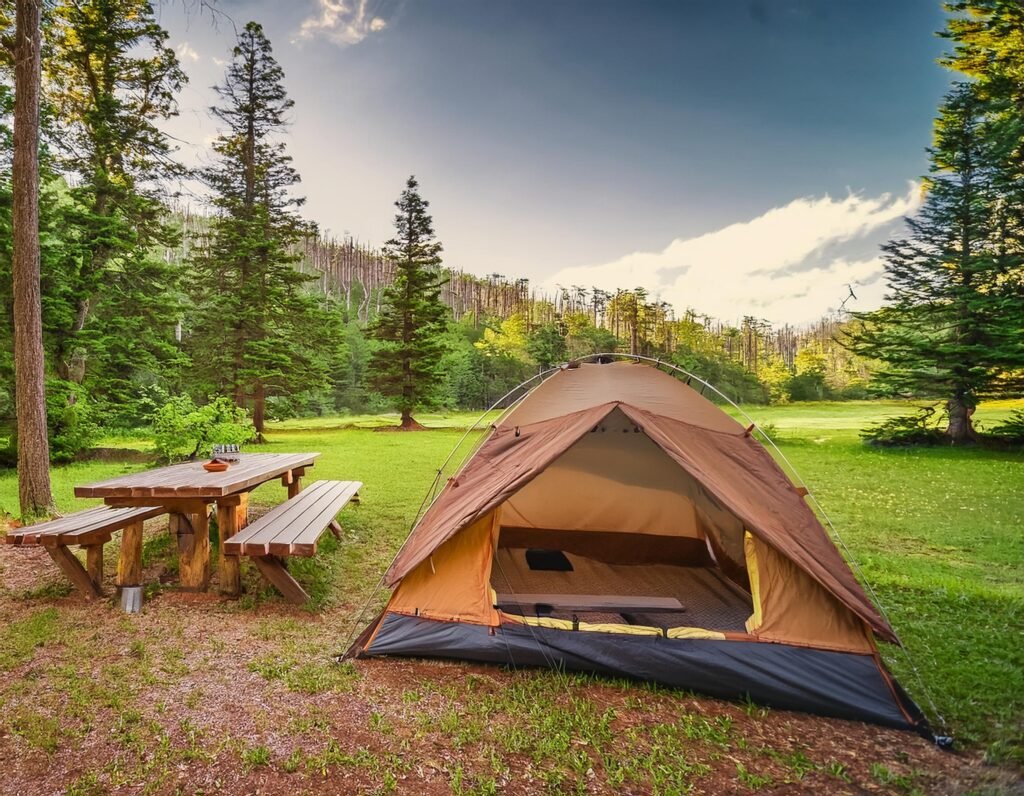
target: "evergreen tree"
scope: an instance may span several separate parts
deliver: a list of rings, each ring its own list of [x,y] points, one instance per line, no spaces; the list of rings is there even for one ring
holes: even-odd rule
[[[884,245],[889,304],[877,312],[857,315],[864,325],[847,338],[855,353],[882,361],[877,380],[895,393],[911,395],[940,395],[946,398],[949,421],[947,433],[951,443],[962,444],[976,437],[970,417],[979,399],[1024,385],[1024,248],[1006,236],[1001,164],[992,142],[985,135],[985,105],[978,97],[977,84],[957,84],[946,97],[936,124],[936,143],[930,151],[932,163],[925,202],[918,216],[907,220],[910,236]]]
[[[50,212],[59,213],[63,232],[60,250],[51,252],[43,272],[44,326],[53,365],[60,378],[86,384],[112,407],[130,402],[140,382],[151,380],[179,358],[173,332],[180,313],[173,297],[177,273],[156,252],[157,248],[175,245],[178,237],[166,214],[167,182],[185,173],[172,159],[172,145],[158,124],[177,113],[176,98],[186,79],[148,0],[93,0],[56,3],[48,26],[52,43],[46,64],[51,121],[47,137],[53,149],[56,169],[71,178],[71,189],[62,191]]]
[[[445,282],[440,273],[442,245],[435,238],[432,220],[427,212],[428,202],[421,198],[415,177],[411,176],[396,205],[399,212],[395,215],[396,235],[385,244],[385,254],[397,269],[393,283],[386,288],[381,313],[371,328],[371,334],[382,344],[370,361],[370,380],[376,390],[393,400],[401,415],[401,427],[407,429],[417,427],[411,413],[432,402],[442,378],[438,367],[443,347],[442,336],[449,311],[440,300],[441,289]]]
[[[1024,5],[1018,0],[959,0],[946,5],[951,14],[944,36],[955,42],[954,51],[944,60],[943,64],[970,77],[982,116],[982,133],[988,143],[988,161],[993,189],[998,198],[991,210],[994,218],[997,256],[1017,257],[1024,248]]]
[[[290,192],[300,180],[279,137],[287,124],[287,113],[293,105],[283,86],[284,74],[259,23],[249,22],[239,35],[223,85],[216,88],[222,103],[210,110],[225,128],[212,145],[218,161],[202,175],[212,192],[212,203],[217,212],[208,237],[193,256],[188,288],[192,303],[189,344],[197,374],[204,377],[211,391],[231,393],[239,406],[252,405],[254,427],[263,434],[266,396],[296,393],[326,384],[325,364],[315,350],[337,344],[323,339],[337,328],[305,286],[312,279],[294,268],[300,257],[293,252],[296,244],[313,230],[296,213],[302,201]]]

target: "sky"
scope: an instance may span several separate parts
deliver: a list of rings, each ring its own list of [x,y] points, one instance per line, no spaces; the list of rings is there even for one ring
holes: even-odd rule
[[[213,16],[189,1],[159,5],[159,14],[191,82],[179,97],[181,115],[167,124],[186,163],[206,163],[217,126],[208,114],[236,33],[249,19],[262,23],[286,75],[285,85],[295,104],[285,141],[301,176],[306,215],[330,235],[348,234],[375,247],[391,236],[395,202],[408,176],[415,173],[432,212],[447,266],[482,275],[497,273],[547,287],[646,288],[654,297],[731,322],[749,314],[778,323],[806,323],[837,307],[853,288],[847,309],[873,309],[885,294],[879,244],[901,231],[903,217],[918,209],[933,117],[951,76],[935,63],[945,45],[934,33],[944,25],[939,0],[416,0],[218,0]]]

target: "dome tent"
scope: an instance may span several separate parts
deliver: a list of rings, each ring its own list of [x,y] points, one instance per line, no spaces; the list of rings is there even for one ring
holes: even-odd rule
[[[748,430],[688,385],[656,368],[633,361],[568,365],[534,389],[500,421],[420,519],[384,577],[393,594],[383,612],[357,640],[350,654],[448,657],[519,665],[549,665],[654,681],[726,698],[744,695],[767,705],[926,731],[925,718],[885,668],[874,638],[899,643],[894,632],[866,595],[798,489]]]

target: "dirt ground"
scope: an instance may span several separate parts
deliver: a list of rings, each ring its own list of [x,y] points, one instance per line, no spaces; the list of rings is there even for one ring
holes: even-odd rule
[[[335,663],[355,623],[356,606],[338,605],[316,614],[250,595],[236,601],[151,587],[142,614],[124,615],[112,599],[92,602],[68,591],[44,551],[0,546],[0,794],[175,794],[508,793],[771,793],[1024,794],[1019,772],[986,765],[976,751],[944,752],[912,733],[697,697],[683,692],[543,671],[520,671],[456,662],[382,659]],[[146,570],[147,583],[170,579],[162,563]],[[245,571],[249,595],[263,588],[252,570]]]

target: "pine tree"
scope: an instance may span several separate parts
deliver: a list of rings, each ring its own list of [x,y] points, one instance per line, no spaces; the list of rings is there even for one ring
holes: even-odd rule
[[[370,380],[376,390],[392,399],[401,414],[401,427],[407,429],[418,427],[412,416],[414,411],[432,402],[442,379],[438,363],[443,349],[442,337],[449,311],[439,298],[444,281],[440,274],[442,244],[435,239],[432,220],[427,211],[429,203],[420,196],[416,179],[411,175],[396,205],[399,212],[395,215],[396,236],[386,242],[384,252],[396,268],[394,283],[385,289],[383,305],[379,316],[371,327],[371,334],[382,344],[370,361]]]
[[[217,212],[210,233],[193,258],[188,288],[192,302],[189,343],[196,371],[213,391],[231,393],[239,406],[252,405],[254,426],[260,435],[264,431],[266,398],[321,386],[326,382],[325,364],[315,350],[336,343],[323,340],[336,329],[306,287],[311,278],[294,269],[299,257],[292,248],[313,229],[296,213],[303,200],[292,195],[291,189],[300,179],[279,137],[287,124],[287,113],[293,105],[283,86],[284,74],[260,25],[250,21],[240,33],[223,84],[216,89],[222,103],[210,110],[225,128],[212,145],[218,162],[202,174],[212,193],[212,203]]]
[[[1023,386],[1024,378],[1024,249],[1005,234],[1005,195],[1001,189],[1000,160],[992,141],[985,136],[985,104],[979,100],[977,83],[958,84],[947,94],[936,124],[936,143],[930,151],[932,163],[925,202],[918,216],[907,220],[910,236],[884,245],[889,304],[874,313],[856,314],[864,325],[846,339],[854,352],[883,363],[876,380],[898,394],[944,396],[949,420],[947,435],[953,444],[969,443],[977,436],[970,418],[979,399]]]
[[[944,37],[955,42],[954,51],[942,63],[971,78],[982,115],[982,133],[988,143],[988,157],[993,188],[999,199],[992,209],[997,239],[998,255],[1005,257],[1019,256],[1024,247],[1024,5],[1018,0],[959,0],[946,5],[951,14]]]
[[[53,367],[62,379],[88,383],[91,392],[115,407],[130,402],[140,380],[151,380],[179,357],[173,331],[179,315],[175,300],[176,271],[153,252],[159,247],[176,245],[179,236],[168,220],[167,183],[185,172],[173,159],[172,143],[158,125],[177,113],[176,98],[186,79],[148,0],[96,0],[55,4],[47,28],[52,43],[46,59],[47,93],[52,119],[47,135],[57,170],[71,178],[53,212],[59,212],[64,233],[60,254],[44,263],[43,288],[46,295],[44,321]]]

